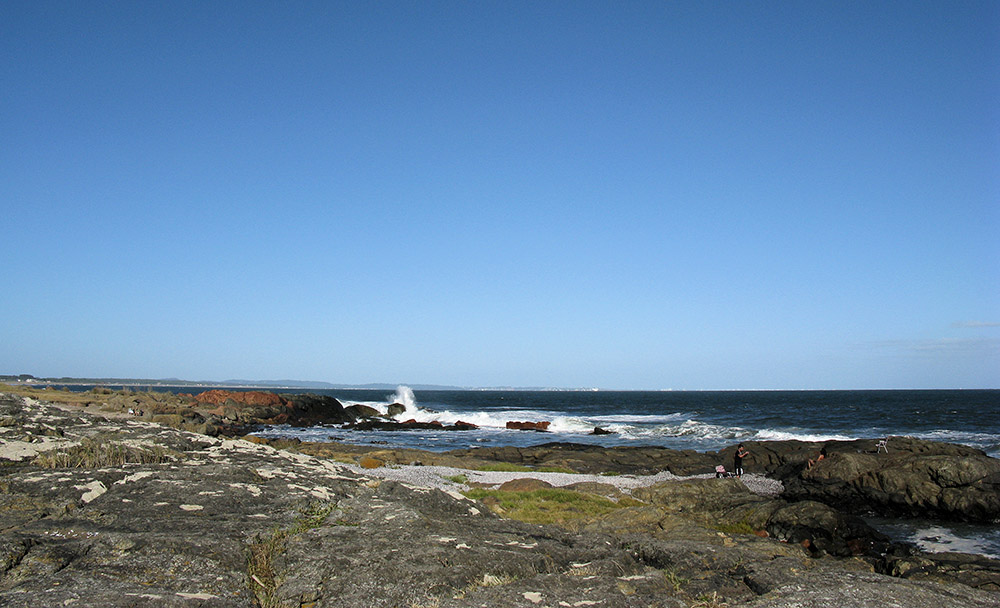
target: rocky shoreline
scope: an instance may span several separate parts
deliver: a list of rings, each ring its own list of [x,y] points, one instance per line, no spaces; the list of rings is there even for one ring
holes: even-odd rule
[[[1000,561],[960,554],[927,554],[891,542],[856,518],[859,504],[877,512],[919,513],[954,519],[997,520],[997,460],[961,447],[892,437],[889,456],[859,442],[816,444],[779,442],[751,445],[761,478],[783,484],[784,493],[751,492],[752,480],[706,478],[706,471],[728,455],[551,444],[528,449],[471,450],[440,454],[410,450],[376,450],[356,446],[225,438],[225,431],[241,430],[275,405],[212,404],[211,410],[187,401],[157,405],[114,393],[58,403],[8,394],[0,396],[0,601],[3,606],[398,606],[408,608],[466,606],[651,606],[755,608],[786,606],[1000,606]],[[311,397],[279,407],[317,417],[337,408]],[[500,463],[521,468],[490,479],[480,468]],[[805,463],[824,447],[828,457],[810,469]]]

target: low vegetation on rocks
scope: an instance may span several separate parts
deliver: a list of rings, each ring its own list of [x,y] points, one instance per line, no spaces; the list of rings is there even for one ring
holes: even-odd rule
[[[41,468],[51,469],[62,468],[93,468],[118,467],[130,464],[149,464],[162,463],[180,459],[183,455],[158,445],[145,446],[129,444],[104,437],[82,439],[80,443],[70,447],[42,452],[32,460],[32,464]]]
[[[496,513],[502,516],[533,524],[555,524],[577,530],[581,524],[589,523],[627,506],[635,506],[642,503],[633,499],[625,499],[617,502],[602,496],[558,488],[545,488],[523,491],[510,491],[473,488],[463,493],[468,497],[482,502]]]

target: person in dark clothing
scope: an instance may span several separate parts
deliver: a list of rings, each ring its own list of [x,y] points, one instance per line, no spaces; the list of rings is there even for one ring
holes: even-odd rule
[[[740,443],[734,455],[734,474],[738,477],[742,476],[743,472],[743,459],[749,455],[749,451],[745,448],[743,444]]]

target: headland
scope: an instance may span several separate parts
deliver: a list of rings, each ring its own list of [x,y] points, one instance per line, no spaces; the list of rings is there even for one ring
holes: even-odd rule
[[[314,395],[272,403],[268,397],[199,401],[183,396],[106,392],[65,394],[48,390],[39,395],[0,396],[0,515],[0,604],[12,606],[407,606],[650,606],[756,608],[784,606],[1000,606],[1000,562],[964,554],[928,554],[891,542],[854,515],[861,505],[881,511],[992,521],[1000,510],[997,461],[967,447],[894,437],[890,456],[863,442],[829,442],[823,462],[807,465],[821,447],[801,442],[762,442],[753,446],[761,475],[718,479],[710,473],[717,460],[729,456],[653,448],[602,448],[569,444],[443,453],[260,439],[244,432],[283,415],[285,424],[328,418],[337,405]]]

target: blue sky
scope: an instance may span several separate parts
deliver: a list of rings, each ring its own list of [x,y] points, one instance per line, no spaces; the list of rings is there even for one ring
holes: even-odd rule
[[[994,2],[624,3],[602,2],[146,2],[10,2],[0,3],[0,210],[6,221],[0,251],[8,285],[0,304],[0,373],[201,379],[290,378],[350,383],[381,382],[652,389],[1000,387],[1000,5]]]

